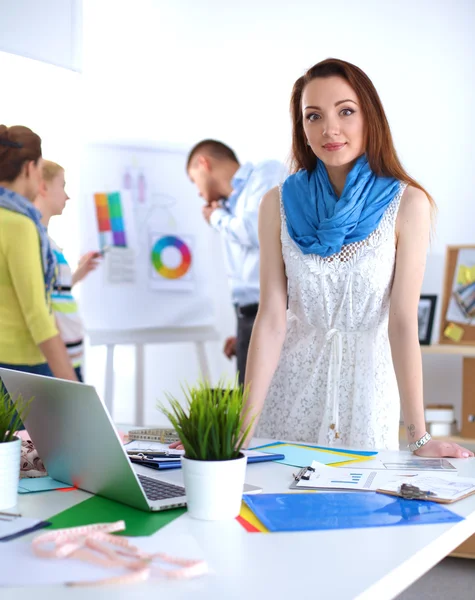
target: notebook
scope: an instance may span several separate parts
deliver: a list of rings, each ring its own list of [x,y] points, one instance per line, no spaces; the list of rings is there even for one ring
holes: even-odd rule
[[[184,455],[184,450],[169,449],[168,445],[159,442],[145,441],[138,440],[129,442],[124,446],[133,463],[157,469],[168,469],[181,468],[181,464],[180,457]],[[247,457],[247,464],[274,461],[278,461],[285,458],[283,454],[272,454],[251,450],[242,450]]]

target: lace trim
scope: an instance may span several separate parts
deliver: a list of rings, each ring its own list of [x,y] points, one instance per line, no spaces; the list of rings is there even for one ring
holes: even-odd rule
[[[373,250],[379,247],[387,238],[389,234],[395,235],[395,230],[396,218],[402,196],[408,184],[401,182],[398,192],[387,208],[377,228],[364,240],[348,244],[343,247],[339,253],[326,257],[314,254],[306,255],[302,254],[300,250],[288,233],[286,218],[282,198],[282,186],[279,185],[281,221],[281,240],[282,244],[293,258],[302,258],[312,271],[316,270],[320,271],[323,268],[335,270],[344,269],[351,269],[369,250]]]

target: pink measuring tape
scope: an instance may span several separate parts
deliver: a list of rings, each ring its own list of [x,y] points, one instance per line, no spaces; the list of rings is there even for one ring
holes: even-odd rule
[[[113,535],[111,533],[125,530],[125,521],[118,521],[114,523],[105,523],[58,530],[42,534],[33,540],[32,545],[34,553],[38,556],[46,558],[74,558],[107,568],[123,568],[130,572],[121,575],[91,582],[73,582],[68,585],[79,586],[135,583],[146,580],[153,574],[161,575],[171,579],[190,579],[208,573],[208,567],[205,561],[174,558],[162,553],[147,553],[132,545],[126,538]],[[175,569],[169,569],[158,566],[159,562],[180,567]]]

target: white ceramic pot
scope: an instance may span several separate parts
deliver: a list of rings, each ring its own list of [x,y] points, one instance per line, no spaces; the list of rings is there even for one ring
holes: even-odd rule
[[[0,510],[11,508],[17,504],[18,487],[20,472],[21,444],[21,440],[15,437],[12,441],[4,443],[0,443]]]
[[[182,464],[188,512],[191,517],[206,520],[217,520],[232,519],[238,516],[240,512],[245,478],[247,459],[243,454],[237,459],[225,461],[201,461],[182,458]]]

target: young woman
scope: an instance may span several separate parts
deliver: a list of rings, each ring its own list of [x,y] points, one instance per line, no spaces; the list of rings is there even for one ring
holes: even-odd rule
[[[20,126],[8,127],[0,124],[0,354],[0,366],[8,368],[77,381],[76,375],[70,363],[66,349],[56,328],[54,316],[51,309],[51,296],[55,278],[56,264],[45,227],[41,224],[41,215],[32,203],[37,195],[41,180],[42,159],[41,154],[41,138],[28,128]]]
[[[463,457],[474,455],[456,444],[432,440],[426,432],[424,417],[421,354],[418,339],[417,311],[434,206],[427,192],[405,172],[396,154],[382,103],[370,79],[357,67],[341,60],[329,59],[315,65],[296,81],[291,98],[293,171],[280,190],[276,188],[264,196],[260,209],[259,226],[261,257],[261,301],[251,340],[245,380],[250,386],[248,406],[256,416],[257,436],[271,438],[379,449],[397,449],[401,401],[410,449],[420,455]]]
[[[57,262],[57,274],[52,293],[52,307],[58,328],[66,347],[78,379],[82,381],[83,340],[84,332],[76,301],[71,293],[74,285],[83,279],[86,275],[97,267],[99,254],[94,252],[89,252],[80,259],[78,267],[73,273],[60,247],[50,238],[51,246]],[[42,160],[42,182],[39,187],[39,191],[34,203],[42,216],[41,221],[47,230],[51,217],[61,215],[69,198],[65,190],[65,178],[64,169],[59,165],[51,161]]]

